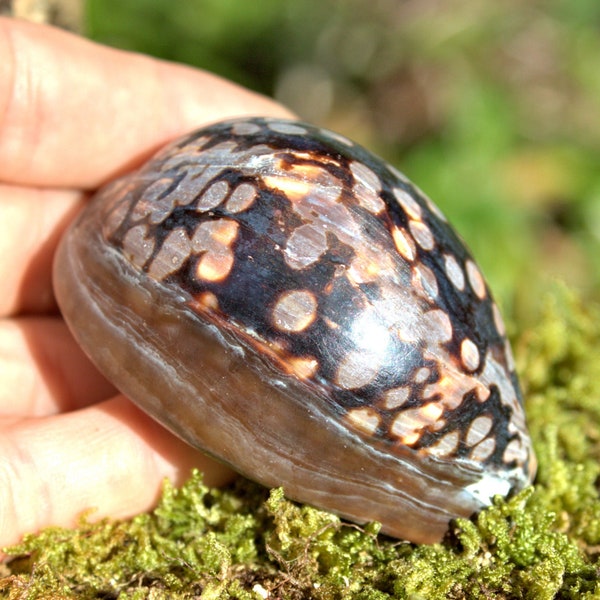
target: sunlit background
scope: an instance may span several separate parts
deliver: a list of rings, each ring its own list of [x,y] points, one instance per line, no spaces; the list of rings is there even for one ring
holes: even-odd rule
[[[596,0],[337,0],[182,0],[87,0],[83,32],[101,42],[207,68],[280,100],[306,119],[341,132],[385,157],[423,188],[445,212],[471,248],[507,313],[527,318],[552,278],[560,278],[586,296],[600,298],[600,2]]]

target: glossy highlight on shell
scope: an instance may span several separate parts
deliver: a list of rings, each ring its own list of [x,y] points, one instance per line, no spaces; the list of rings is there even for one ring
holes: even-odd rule
[[[65,235],[55,259],[55,289],[63,314],[84,350],[118,388],[177,435],[266,486],[282,486],[289,497],[325,508],[358,522],[378,520],[387,534],[419,542],[439,541],[453,517],[468,516],[486,506],[496,494],[506,495],[531,483],[536,464],[526,427],[521,395],[500,313],[475,262],[438,208],[401,173],[344,137],[306,123],[268,118],[246,118],[217,123],[176,140],[138,170],[101,190]]]

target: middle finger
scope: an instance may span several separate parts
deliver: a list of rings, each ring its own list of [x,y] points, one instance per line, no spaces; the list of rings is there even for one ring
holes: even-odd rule
[[[117,391],[98,371],[75,342],[63,321],[57,317],[30,317],[26,318],[0,320],[0,413],[3,417],[20,416],[39,417],[81,408],[114,396]]]
[[[51,276],[53,255],[57,244],[64,230],[85,202],[85,195],[79,190],[49,190],[12,185],[0,184],[0,280],[2,287],[2,293],[0,297],[0,317],[23,313],[45,313],[56,310],[52,290]]]

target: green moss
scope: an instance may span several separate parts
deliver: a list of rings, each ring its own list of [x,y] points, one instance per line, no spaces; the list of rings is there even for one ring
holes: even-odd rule
[[[34,536],[27,536],[22,543],[9,551],[22,557],[12,569],[18,574],[29,573],[32,581],[39,581],[29,593],[31,598],[41,597],[36,590],[63,588],[75,594],[69,597],[146,597],[141,590],[160,590],[173,594],[203,591],[204,598],[219,597],[233,585],[232,590],[237,589],[230,575],[233,565],[255,563],[258,553],[254,538],[259,524],[264,491],[256,486],[246,486],[247,489],[211,490],[203,485],[201,475],[195,472],[188,483],[178,490],[166,482],[162,500],[153,513],[140,515],[130,521],[114,522],[106,520],[94,525],[83,521],[78,529],[72,531],[59,528],[49,528]]]
[[[377,523],[363,528],[343,523],[331,514],[288,501],[279,488],[270,492],[244,479],[225,491],[206,488],[198,472],[179,490],[166,483],[162,501],[155,511],[124,522],[83,523],[74,531],[51,527],[7,551],[15,557],[9,564],[7,577],[0,580],[0,596],[9,599],[116,598],[122,599],[203,598],[259,599],[271,591],[271,597],[329,599],[347,598],[368,599],[553,598],[600,598],[597,551],[600,540],[600,500],[597,487],[600,454],[600,306],[586,306],[568,290],[557,285],[542,304],[537,325],[521,334],[514,344],[525,391],[529,424],[540,463],[536,484],[508,501],[499,500],[472,520],[456,520],[442,544],[418,546],[379,536]]]

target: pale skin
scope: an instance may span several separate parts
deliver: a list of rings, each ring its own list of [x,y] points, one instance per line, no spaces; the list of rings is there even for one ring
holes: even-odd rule
[[[180,485],[195,467],[204,472],[207,483],[217,486],[231,479],[233,473],[178,440],[138,409],[97,372],[72,339],[56,308],[51,285],[52,256],[61,234],[97,187],[134,167],[171,139],[206,123],[240,115],[293,116],[277,103],[202,71],[100,46],[56,29],[0,18],[0,283],[0,547],[18,542],[24,534],[50,525],[73,526],[82,512],[93,508],[92,518],[127,517],[154,507],[165,477]]]

